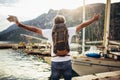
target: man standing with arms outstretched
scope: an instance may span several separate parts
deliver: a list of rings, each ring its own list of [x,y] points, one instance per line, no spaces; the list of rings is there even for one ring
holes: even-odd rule
[[[20,22],[17,18],[16,16],[10,16],[6,19],[11,22],[15,22],[17,26],[25,29],[36,33],[40,35],[40,36],[49,37],[50,37],[49,40],[53,42],[51,42],[52,47],[51,58],[52,56],[51,61],[51,80],[59,80],[61,76],[62,75],[65,80],[71,80],[72,78],[72,72],[71,57],[69,56],[70,52],[69,53],[69,49],[70,48],[66,49],[63,51],[56,51],[54,50],[56,42],[57,41],[53,39],[55,39],[58,38],[53,36],[58,35],[59,34],[56,34],[54,35],[53,32],[56,32],[53,30],[56,25],[56,29],[58,29],[57,31],[61,31],[61,29],[63,26],[64,24],[66,27],[65,22],[66,24],[65,17],[61,15],[56,15],[58,16],[55,16],[53,23],[53,28],[48,32],[50,33],[48,33],[40,28],[34,27],[36,26],[25,25]],[[98,20],[99,20],[100,16],[99,14],[95,14],[92,18],[88,20],[83,23],[80,24],[75,27],[68,28],[66,34],[70,35],[65,39],[67,39],[69,40],[65,40],[69,43],[67,44],[68,46],[69,47],[70,41],[72,36],[76,34],[76,32],[78,32],[85,27],[86,27],[90,24]],[[59,47],[58,48],[62,47],[61,48],[61,49],[65,46],[67,45],[65,45],[61,47],[59,43]],[[62,55],[58,55],[59,52],[60,54],[63,53]],[[59,29],[58,28],[59,26]],[[71,33],[73,34],[70,34]],[[69,39],[68,38],[69,36]]]

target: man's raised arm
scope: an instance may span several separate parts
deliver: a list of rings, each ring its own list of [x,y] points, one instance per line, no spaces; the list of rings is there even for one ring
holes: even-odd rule
[[[24,28],[24,29],[40,34],[38,35],[42,35],[42,30],[41,29],[34,26],[25,25],[20,22],[19,21],[16,16],[8,15],[10,16],[6,19],[10,22],[15,22],[17,26],[18,25],[20,27]]]
[[[86,27],[90,24],[98,20],[99,20],[100,16],[100,14],[96,14],[93,16],[94,17],[82,23],[77,26],[76,27],[76,32],[78,32],[85,27]]]

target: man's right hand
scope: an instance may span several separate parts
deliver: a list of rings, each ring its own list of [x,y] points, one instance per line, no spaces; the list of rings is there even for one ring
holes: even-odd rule
[[[10,22],[16,22],[14,23],[18,22],[18,20],[16,16],[8,15],[10,16],[6,19]]]
[[[100,19],[100,14],[94,14],[93,19],[96,21]]]

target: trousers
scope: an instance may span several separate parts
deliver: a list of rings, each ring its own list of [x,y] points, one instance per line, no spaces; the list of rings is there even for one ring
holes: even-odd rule
[[[51,80],[58,80],[62,77],[61,76],[65,79],[63,80],[71,80],[72,78],[72,71],[71,60],[67,61],[61,62],[52,62],[51,65]]]

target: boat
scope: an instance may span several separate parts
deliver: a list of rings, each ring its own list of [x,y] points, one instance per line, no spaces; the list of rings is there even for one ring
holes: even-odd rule
[[[72,60],[72,67],[74,71],[80,75],[97,74],[95,73],[98,73],[107,72],[120,70],[120,61],[106,58],[107,59],[103,58],[95,58],[83,56],[78,56],[80,57],[77,57],[73,59]]]
[[[116,51],[112,50],[114,48],[110,48],[109,39],[108,41],[109,32],[109,28],[110,12],[110,6],[111,0],[106,0],[107,2],[106,1],[105,16],[104,33],[104,37],[102,42],[103,44],[101,48],[102,49],[98,51],[96,47],[96,51],[94,52],[93,53],[91,49],[87,51],[87,53],[83,51],[82,50],[82,54],[78,55],[77,56],[72,58],[72,67],[74,71],[80,75],[87,75],[91,74],[95,75],[97,73],[107,72],[120,70],[120,44],[113,41],[110,43],[115,44],[116,47],[118,45],[119,48],[115,48],[117,49]],[[82,47],[86,46],[85,45],[84,43]],[[81,49],[84,50],[84,49],[85,48]],[[83,42],[85,42],[84,40]]]
[[[25,44],[26,48],[24,50],[25,53],[33,55],[47,56],[50,56],[51,54],[51,45],[47,38],[46,37],[42,37],[42,36],[38,38],[38,37],[33,36],[25,34],[21,34],[21,36],[27,38],[27,42],[29,42]],[[34,43],[31,43],[32,38],[33,39],[35,39],[34,41]],[[35,42],[35,40],[37,40],[37,42]]]
[[[26,46],[26,49],[24,51],[25,53],[33,55],[37,55],[46,56],[50,56],[51,54],[51,50],[50,45],[46,44],[39,43],[39,45],[37,45],[31,46],[33,45],[29,46]],[[38,44],[38,43],[37,42],[37,44]]]

